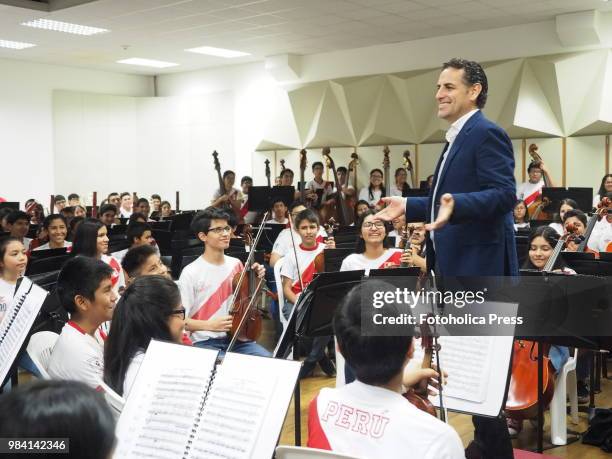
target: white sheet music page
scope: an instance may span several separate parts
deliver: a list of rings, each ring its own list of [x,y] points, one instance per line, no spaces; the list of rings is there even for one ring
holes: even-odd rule
[[[0,324],[0,383],[4,380],[10,369],[34,322],[47,296],[48,292],[35,284],[28,278],[24,277],[12,301],[8,306],[7,310]]]
[[[299,362],[231,353],[227,353],[222,364],[217,370],[189,456],[193,459],[215,458],[238,459],[272,457],[296,382],[300,366]]]
[[[138,372],[134,385],[117,425],[118,446],[114,458],[143,458],[174,459],[184,457],[190,436],[199,417],[202,404],[213,373],[218,352],[211,350],[156,341],[152,341],[148,348],[142,365]]]

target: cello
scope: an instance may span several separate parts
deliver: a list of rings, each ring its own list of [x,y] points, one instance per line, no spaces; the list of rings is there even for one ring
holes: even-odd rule
[[[410,157],[411,154],[409,150],[405,150],[403,154],[403,165],[406,170],[410,175],[412,188],[417,188],[416,182],[415,171],[411,160]]]
[[[389,158],[390,150],[386,144],[383,150],[384,155],[383,160],[384,184],[385,196],[391,196],[391,192],[390,169],[390,156]]]
[[[403,395],[409,402],[419,409],[435,417],[438,417],[435,408],[428,397],[428,390],[429,380],[423,379],[415,386],[410,388]],[[434,339],[431,332],[425,329],[426,325],[421,325],[421,347],[423,348],[424,352],[421,368],[426,369],[432,368],[431,364],[433,359],[433,353],[440,350],[439,343],[436,347],[434,344]]]
[[[538,360],[539,344],[534,341],[516,339],[513,345],[512,369],[505,410],[507,417],[518,420],[530,419],[536,417],[538,412]],[[554,369],[548,355],[549,345],[544,345],[543,380],[541,399],[545,409],[550,403],[554,394]],[[553,251],[543,269],[542,273],[551,273],[556,262],[565,245],[570,238],[576,238],[573,227],[568,227],[568,233],[558,239]]]

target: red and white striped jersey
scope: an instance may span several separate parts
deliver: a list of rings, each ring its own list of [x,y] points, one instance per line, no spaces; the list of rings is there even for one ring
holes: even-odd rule
[[[342,271],[364,270],[368,271],[371,269],[383,269],[400,266],[401,261],[400,259],[403,251],[401,249],[391,248],[387,248],[381,256],[375,259],[369,259],[362,253],[355,253],[348,256],[344,259],[340,269]]]
[[[325,244],[319,242],[314,248],[305,248],[301,243],[296,249],[297,257],[303,286],[306,287],[312,280],[316,271],[315,268],[315,257],[325,249]],[[292,290],[295,294],[299,294],[302,290],[299,280],[298,270],[296,264],[295,256],[291,253],[286,256],[280,271],[281,276],[287,277],[292,280]]]

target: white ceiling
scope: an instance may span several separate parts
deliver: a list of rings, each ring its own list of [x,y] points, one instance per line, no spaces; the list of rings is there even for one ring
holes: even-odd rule
[[[547,20],[564,13],[594,9],[610,12],[612,4],[598,0],[284,0],[100,0],[51,13],[0,5],[0,39],[34,43],[39,46],[20,51],[0,48],[0,57],[132,73],[155,74],[177,72],[261,60],[267,56],[284,53],[307,54],[376,45]],[[19,24],[24,21],[42,17],[110,29],[110,33],[87,37],[28,28]],[[183,49],[207,45],[228,48],[251,53],[248,57],[226,59],[189,53]],[[137,57],[170,61],[181,65],[169,69],[153,70],[117,64],[118,59]]]

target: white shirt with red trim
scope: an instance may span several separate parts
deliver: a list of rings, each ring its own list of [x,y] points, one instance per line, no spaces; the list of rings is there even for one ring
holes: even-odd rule
[[[243,270],[243,263],[238,259],[224,255],[224,264],[218,265],[209,263],[201,256],[183,269],[178,282],[183,306],[186,310],[186,316],[191,319],[206,320],[220,316],[228,315],[231,306],[233,293],[232,282],[235,275]],[[190,338],[194,343],[212,338],[222,338],[226,336],[227,332],[199,331],[190,333]]]
[[[362,253],[357,253],[351,254],[344,259],[341,266],[340,271],[364,270],[368,271],[371,269],[383,269],[395,267],[399,267],[401,262],[400,258],[403,252],[401,249],[391,248],[387,248],[381,256],[375,259],[369,259]]]
[[[286,228],[280,232],[276,240],[273,245],[272,252],[276,253],[281,256],[286,256],[289,254],[293,255],[293,247],[291,235],[290,228]],[[320,225],[317,235],[316,242],[322,242],[327,236],[326,232]],[[301,241],[301,236],[293,229],[293,240],[297,246]]]
[[[103,377],[103,353],[105,336],[97,329],[94,336],[87,334],[74,322],[70,321],[65,324],[52,352],[47,370],[52,379],[75,380],[83,382],[94,388],[98,387]]]
[[[542,189],[544,186],[544,181],[540,180],[538,183],[534,184],[529,181],[524,182],[517,186],[517,190],[516,194],[518,199],[522,199],[525,203],[527,207],[530,207],[533,203],[542,193]]]
[[[464,449],[457,433],[453,428],[434,417],[415,407],[401,395],[387,389],[355,381],[340,388],[324,388],[310,404],[308,424],[309,428],[308,447],[328,450],[365,459],[391,458],[396,459],[408,458],[431,459],[456,459],[465,457]]]
[[[16,283],[12,284],[0,278],[0,324],[4,316],[5,315],[9,305],[13,300],[16,289]]]
[[[107,255],[103,254],[101,258],[102,261],[106,263],[112,268],[113,272],[111,276],[111,281],[114,290],[118,295],[119,289],[126,286],[125,276],[120,263],[117,259],[112,256]]]
[[[297,258],[303,286],[306,287],[312,280],[316,271],[315,266],[315,257],[325,249],[325,244],[319,242],[314,248],[305,248],[301,243],[296,249]],[[292,290],[296,295],[302,291],[299,279],[298,270],[296,265],[295,256],[289,255],[285,259],[280,271],[281,276],[287,277],[292,280]]]
[[[47,243],[33,249],[33,251],[46,250],[47,250],[51,249],[49,243],[50,242]],[[68,249],[67,251],[69,254],[71,247],[72,249],[72,242],[64,240],[63,247]]]

